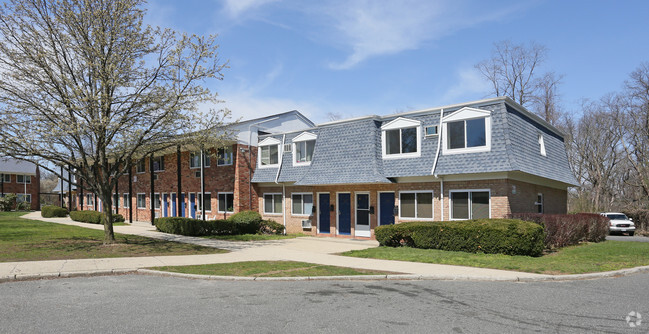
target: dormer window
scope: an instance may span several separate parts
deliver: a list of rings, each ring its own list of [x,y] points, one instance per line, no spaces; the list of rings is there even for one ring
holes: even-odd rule
[[[386,159],[396,158],[419,157],[421,154],[421,122],[419,121],[403,118],[400,117],[382,126],[382,144],[383,158]]]
[[[443,118],[442,135],[443,144],[442,142],[443,154],[451,154],[481,152],[490,151],[491,145],[491,112],[486,110],[466,107],[459,110]]]
[[[300,166],[309,165],[313,159],[315,144],[317,136],[314,133],[305,132],[295,137],[292,141],[293,143],[293,166]]]
[[[258,148],[259,166],[260,168],[271,167],[277,167],[279,164],[279,147],[280,141],[274,138],[267,138],[260,142]]]

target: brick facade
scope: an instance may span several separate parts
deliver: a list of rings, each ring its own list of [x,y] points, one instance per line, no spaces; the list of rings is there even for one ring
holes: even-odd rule
[[[3,182],[1,186],[0,192],[4,194],[17,194],[17,195],[26,193],[31,195],[31,210],[40,210],[40,173],[39,168],[36,168],[35,175],[30,175],[30,183],[25,184],[23,183],[18,183],[18,174],[11,174],[7,173],[10,179],[9,182]]]

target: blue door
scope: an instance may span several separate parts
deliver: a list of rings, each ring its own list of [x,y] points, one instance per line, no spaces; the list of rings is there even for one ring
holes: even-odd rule
[[[171,194],[171,216],[176,216],[176,194]]]
[[[350,203],[351,195],[348,193],[339,193],[338,196],[338,234],[348,235],[351,234],[351,210]]]
[[[381,225],[385,225],[394,224],[394,213],[395,193],[379,193],[379,212],[380,210],[379,223]]]
[[[318,229],[319,233],[330,233],[330,194],[319,194],[318,201],[319,214],[318,219]]]
[[[194,193],[190,193],[190,217],[195,219],[196,217],[196,197]]]
[[[186,212],[185,195],[186,194],[180,194],[181,207],[180,210],[180,217],[185,217]]]
[[[168,217],[168,203],[169,195],[167,194],[163,194],[163,201],[162,205],[163,209],[163,217]]]

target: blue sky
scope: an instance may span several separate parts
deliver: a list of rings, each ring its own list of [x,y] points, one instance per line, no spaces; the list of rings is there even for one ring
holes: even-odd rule
[[[582,99],[597,99],[605,94],[620,90],[628,76],[642,61],[649,61],[649,1],[552,1],[376,0],[327,0],[313,1],[273,0],[183,0],[149,0],[147,23],[196,34],[219,34],[220,58],[229,61],[229,68],[224,71],[225,80],[209,84],[222,98],[235,117],[247,119],[296,109],[317,123],[327,121],[327,113],[336,113],[344,118],[374,114],[380,115],[470,101],[489,97],[489,86],[474,68],[475,64],[489,57],[495,42],[509,40],[515,43],[539,43],[549,48],[548,58],[541,71],[553,71],[564,76],[559,90],[564,111],[578,114]]]

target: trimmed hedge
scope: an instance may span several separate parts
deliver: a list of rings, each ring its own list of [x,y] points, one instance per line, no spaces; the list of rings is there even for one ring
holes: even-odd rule
[[[538,223],[544,228],[546,234],[545,241],[545,248],[552,249],[578,244],[581,242],[599,242],[604,241],[609,232],[608,219],[598,214],[589,213],[567,214],[559,214],[555,215],[527,213],[520,213],[516,214],[510,214],[510,217]]]
[[[231,223],[235,224],[235,230],[236,230],[233,234],[254,234],[259,232],[262,220],[261,216],[258,212],[249,210],[247,211],[242,211],[231,216],[226,220]]]
[[[60,217],[67,217],[68,213],[69,213],[67,209],[68,208],[64,208],[56,206],[50,205],[46,205],[41,208],[41,216],[45,218]]]
[[[485,253],[515,255],[540,256],[544,249],[544,241],[545,235],[542,227],[537,224],[520,220],[502,219],[481,219],[464,221],[410,222],[380,226],[375,229],[375,236],[380,245],[393,247],[404,246],[427,249],[437,249],[451,251],[461,251],[475,253]]]
[[[229,219],[223,220],[205,220],[181,217],[165,217],[155,219],[155,223],[157,230],[162,232],[190,236],[226,235],[253,234],[259,232],[260,222],[256,221],[233,221]]]
[[[283,225],[276,222],[272,220],[263,220],[260,225],[259,232],[260,234],[279,235],[283,234],[285,229]]]
[[[102,224],[102,220],[104,213],[92,210],[84,210],[82,211],[73,211],[69,213],[71,220],[78,221],[87,223],[98,224]],[[113,222],[123,222],[125,221],[124,217],[120,214],[113,214]]]

